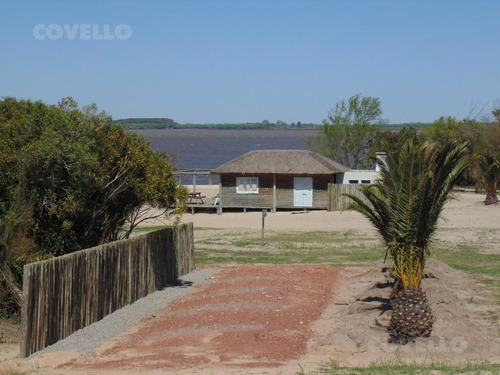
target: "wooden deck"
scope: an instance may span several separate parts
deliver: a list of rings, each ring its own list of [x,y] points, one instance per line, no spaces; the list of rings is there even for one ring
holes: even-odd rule
[[[188,203],[187,206],[187,212],[192,214],[197,213],[208,213],[217,212],[217,210],[219,206],[218,205],[214,205],[214,200],[210,198],[206,198],[208,199],[204,199],[204,203]]]

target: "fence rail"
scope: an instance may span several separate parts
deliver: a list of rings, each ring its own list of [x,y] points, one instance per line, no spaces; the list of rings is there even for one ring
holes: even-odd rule
[[[328,187],[329,198],[328,201],[328,211],[339,211],[347,209],[353,201],[349,198],[342,195],[345,193],[349,193],[361,198],[365,203],[370,204],[368,200],[363,193],[361,193],[359,189],[360,185],[358,184],[329,184]]]
[[[130,239],[114,242],[52,259],[25,265],[23,277],[23,289],[21,357],[25,357],[52,344],[78,330],[101,319],[112,312],[172,283],[180,276],[194,270],[194,255],[193,224],[189,223],[175,228],[169,228]]]

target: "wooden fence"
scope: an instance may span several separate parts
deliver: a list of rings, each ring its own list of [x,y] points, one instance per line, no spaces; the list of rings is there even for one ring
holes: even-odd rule
[[[347,209],[352,202],[352,199],[346,197],[342,194],[347,193],[352,194],[361,198],[365,203],[369,204],[369,202],[363,194],[359,190],[359,184],[329,184],[328,187],[328,211],[339,211]]]
[[[30,264],[24,265],[22,320],[21,357],[26,357],[68,336],[75,331],[101,319],[112,312],[170,284],[174,283],[178,277],[194,270],[194,255],[193,224],[189,223],[175,228],[170,228],[129,239],[115,242],[51,259]]]

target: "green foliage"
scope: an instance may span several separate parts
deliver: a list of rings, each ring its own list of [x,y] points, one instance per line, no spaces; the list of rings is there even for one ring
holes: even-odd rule
[[[21,281],[23,264],[71,252],[128,236],[137,224],[151,216],[145,208],[151,206],[162,209],[154,215],[163,216],[168,208],[185,202],[187,193],[185,189],[177,187],[172,165],[165,154],[154,152],[142,137],[125,131],[121,125],[113,124],[110,117],[104,112],[98,112],[95,105],[84,106],[81,110],[72,98],[65,98],[56,106],[49,106],[42,103],[5,98],[0,103],[0,290],[3,303],[2,308],[4,312],[11,313],[17,309],[20,301],[19,285]]]
[[[466,124],[464,121],[459,121],[455,118],[450,116],[446,117],[442,116],[437,120],[432,123],[431,126],[423,128],[419,134],[420,139],[423,141],[430,141],[443,143],[454,142],[452,141],[462,142],[466,140],[464,136],[464,128]]]
[[[500,112],[500,110],[496,109],[492,112],[497,121],[493,123],[482,123],[469,119],[465,119],[460,121],[453,117],[441,117],[429,126],[423,128],[417,137],[420,143],[427,141],[437,142],[442,144],[452,142],[469,142],[470,147],[476,156],[476,160],[468,169],[461,178],[459,182],[460,185],[475,185],[479,188],[485,188],[487,192],[487,197],[485,202],[496,203],[498,200],[496,196],[500,175],[497,165],[500,165],[500,122],[497,117]],[[377,138],[372,147],[371,157],[381,142]],[[379,137],[394,141],[393,137],[387,133],[381,133]]]
[[[371,142],[380,126],[386,123],[381,117],[382,113],[379,99],[372,97],[361,97],[358,93],[347,100],[342,100],[336,104],[335,108],[331,109],[328,114],[328,119],[323,120],[323,125],[318,136],[309,140],[309,146],[320,153],[332,158],[338,161],[349,168],[359,168],[368,167],[370,163],[367,153]]]
[[[479,168],[481,172],[481,182],[487,192],[487,196],[485,200],[485,204],[493,204],[498,203],[497,191],[500,181],[500,121],[499,121],[481,130],[477,150]]]
[[[376,159],[376,153],[385,150],[390,150],[395,152],[401,150],[405,143],[411,140],[415,144],[419,143],[419,141],[416,128],[410,127],[403,127],[398,131],[386,130],[382,130],[378,129],[372,142],[370,145],[370,149],[367,155],[368,158],[372,160]]]
[[[429,253],[429,244],[436,230],[439,217],[454,185],[467,168],[473,161],[467,143],[459,144],[452,142],[442,144],[426,142],[418,146],[409,140],[400,151],[385,150],[387,154],[386,160],[380,163],[381,177],[375,183],[360,188],[371,204],[367,204],[354,195],[345,194],[356,202],[350,208],[359,211],[367,217],[379,232],[393,261],[394,272],[399,285],[405,289],[409,287],[418,288],[423,275],[426,258]]]
[[[500,176],[500,159],[494,155],[490,154],[486,154],[481,156],[479,163],[482,173],[483,178],[483,182],[487,192],[487,198],[485,202],[487,204],[493,204],[498,203],[497,193],[496,192],[498,187]]]
[[[484,203],[490,204],[499,202],[496,191],[500,182],[500,121],[489,123],[480,123],[470,120],[464,120],[460,128],[461,136],[470,143],[477,160],[469,170],[468,175],[469,179],[475,184],[477,188],[483,188],[488,192]]]
[[[431,123],[413,122],[406,122],[404,123],[399,123],[387,124],[386,127],[391,129],[394,130],[400,130],[404,128],[411,128],[415,129],[419,131],[423,129],[432,125]]]
[[[5,97],[0,103],[0,194],[0,217],[9,233],[9,238],[5,245],[11,258],[21,263],[51,255],[60,255],[128,236],[137,223],[148,217],[143,207],[150,206],[162,208],[161,215],[169,208],[185,201],[186,193],[184,189],[178,189],[172,166],[167,155],[152,151],[149,145],[142,137],[125,131],[121,125],[112,123],[111,119],[105,112],[98,112],[95,105],[86,106],[79,110],[78,105],[72,98],[64,98],[57,106]],[[123,227],[131,229],[124,232]]]

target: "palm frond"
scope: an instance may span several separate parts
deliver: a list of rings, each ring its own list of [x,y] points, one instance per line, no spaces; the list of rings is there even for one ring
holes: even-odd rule
[[[365,203],[362,199],[350,194],[344,194],[355,202],[349,208],[364,214],[376,228],[383,239],[400,273],[412,272],[412,276],[404,276],[414,284],[419,285],[422,277],[429,245],[437,228],[438,221],[445,204],[451,197],[451,190],[461,176],[474,160],[466,143],[459,144],[455,142],[444,144],[427,142],[421,145],[415,145],[410,139],[398,153],[386,150],[387,157],[383,163],[379,163],[381,177],[373,184],[360,188],[370,204]],[[406,281],[401,285],[407,285]]]

